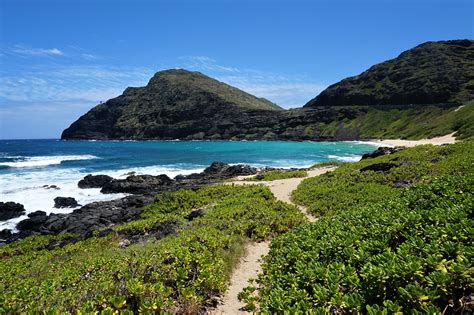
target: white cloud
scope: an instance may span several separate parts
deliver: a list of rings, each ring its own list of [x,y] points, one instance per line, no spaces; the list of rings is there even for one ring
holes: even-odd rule
[[[64,56],[64,52],[56,48],[26,48],[21,46],[17,46],[11,50],[13,53],[26,56],[26,55],[33,56]]]
[[[29,71],[17,73],[0,73],[0,97],[3,98],[5,103],[10,101],[17,102],[26,102],[30,103],[39,102],[51,102],[51,104],[55,104],[59,102],[88,102],[91,107],[102,101],[118,96],[128,86],[140,86],[145,85],[153,72],[147,69],[139,68],[118,68],[95,65],[93,66],[56,66],[52,68],[42,67]]]
[[[224,66],[217,64],[216,60],[206,56],[182,56],[177,59],[182,60],[184,68],[194,69],[198,69],[204,71],[212,71],[227,72],[236,73],[240,72],[239,68]]]
[[[89,60],[93,60],[98,59],[98,56],[94,55],[95,54],[82,53],[81,56],[84,59]]]

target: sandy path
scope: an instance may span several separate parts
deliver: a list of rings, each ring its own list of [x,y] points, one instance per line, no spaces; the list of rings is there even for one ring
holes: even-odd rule
[[[389,146],[398,146],[413,147],[417,145],[431,144],[435,145],[452,144],[456,142],[454,137],[454,133],[452,133],[447,135],[430,139],[412,140],[393,139],[379,140],[371,140],[371,142],[379,143],[380,145]]]
[[[255,279],[260,272],[262,271],[260,263],[260,259],[264,256],[268,254],[270,241],[264,241],[266,242],[254,243],[250,243],[246,248],[246,255],[240,259],[240,263],[239,264],[232,274],[228,290],[221,303],[216,309],[209,312],[208,314],[250,314],[249,312],[241,310],[246,304],[240,301],[237,296],[244,288],[248,286],[251,279]]]
[[[260,259],[264,256],[268,254],[270,241],[256,243],[252,243],[247,246],[245,256],[241,258],[240,262],[232,274],[228,290],[220,305],[214,310],[210,311],[209,314],[251,314],[241,310],[246,304],[238,300],[237,296],[243,289],[249,285],[250,279],[255,279],[261,270]],[[293,204],[291,200],[291,194],[305,178],[317,176],[333,170],[336,168],[331,166],[318,168],[308,171],[308,177],[302,178],[294,178],[271,181],[242,181],[246,178],[252,176],[244,176],[236,178],[236,181],[228,182],[227,184],[247,185],[260,184],[268,186],[277,199],[287,203]],[[454,133],[448,135],[431,139],[413,140],[392,139],[382,140],[371,140],[383,146],[399,146],[412,147],[418,145],[429,144],[438,145],[455,143]],[[318,219],[308,213],[306,208],[298,205],[297,206],[305,215],[311,223]]]
[[[264,256],[268,254],[270,241],[256,243],[251,243],[246,248],[246,254],[241,259],[238,265],[232,274],[229,287],[227,292],[223,299],[221,304],[214,310],[209,311],[208,314],[251,314],[241,310],[246,304],[240,301],[237,296],[243,289],[249,285],[250,279],[255,279],[261,270],[260,259]],[[248,185],[261,184],[268,186],[277,199],[288,203],[292,203],[291,198],[291,194],[305,178],[317,176],[335,169],[335,167],[322,167],[308,171],[308,177],[302,178],[294,178],[271,181],[253,182],[239,180],[227,183],[228,184]],[[317,219],[309,214],[304,207],[298,206],[311,223]]]

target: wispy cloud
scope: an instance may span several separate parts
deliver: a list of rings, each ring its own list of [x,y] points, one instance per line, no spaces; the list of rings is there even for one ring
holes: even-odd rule
[[[228,66],[219,65],[216,60],[206,56],[182,56],[178,58],[182,63],[185,68],[202,69],[200,70],[216,71],[232,73],[237,73],[241,71],[237,68]]]
[[[6,101],[39,102],[50,102],[54,103],[63,102],[82,102],[89,103],[91,107],[99,102],[119,95],[127,86],[140,85],[144,85],[152,74],[153,72],[148,69],[138,68],[119,68],[96,65],[92,66],[57,66],[53,68],[41,67],[32,71],[28,71],[14,74],[0,73],[0,97]]]
[[[54,137],[58,137],[63,129],[76,119],[98,103],[120,95],[127,86],[144,86],[153,73],[150,69],[134,67],[116,67],[101,65],[70,65],[44,64],[40,66],[28,67],[26,71],[21,68],[14,71],[0,70],[0,130],[0,138],[20,137],[14,133],[18,125],[34,126],[41,129],[39,133],[30,128],[30,133],[21,131],[21,137]]]
[[[11,129],[16,130],[14,126],[21,125],[35,126],[44,130],[43,134],[38,134],[34,131],[25,134],[21,137],[45,137],[58,136],[63,129],[85,112],[100,102],[118,96],[127,86],[144,86],[155,72],[162,69],[179,67],[202,72],[213,77],[257,96],[266,98],[285,108],[299,107],[319,93],[326,85],[305,76],[267,72],[221,64],[214,59],[206,56],[185,56],[177,58],[166,66],[162,64],[151,67],[136,67],[110,64],[110,59],[76,46],[69,46],[57,48],[33,48],[17,45],[0,51],[2,58],[9,58],[0,72],[0,126],[3,133]],[[50,57],[38,60],[32,57]],[[8,132],[0,137],[9,137]]]
[[[11,52],[15,54],[26,56],[64,56],[64,52],[61,50],[57,48],[31,48],[19,46],[15,46],[15,47],[11,49]]]
[[[99,58],[99,57],[93,54],[83,53],[82,52],[81,56],[83,59],[88,60],[95,60]]]
[[[259,97],[263,97],[285,108],[292,108],[301,106],[321,92],[327,85],[316,81],[303,75],[291,75],[268,72],[252,69],[239,68],[220,64],[214,59],[206,56],[183,56],[179,58],[181,67],[204,72],[224,82],[237,87],[247,92],[255,95]]]

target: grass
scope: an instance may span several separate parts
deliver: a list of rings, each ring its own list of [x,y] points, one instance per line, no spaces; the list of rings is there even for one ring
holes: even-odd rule
[[[275,170],[271,171],[265,172],[264,173],[256,175],[252,177],[245,179],[247,181],[270,181],[282,179],[295,178],[300,178],[307,177],[308,175],[307,171],[303,170],[288,170],[290,171],[282,170]]]
[[[114,232],[104,237],[95,236],[86,240],[49,250],[47,245],[64,236],[43,236],[31,237],[0,248],[0,313],[82,313],[101,312],[105,314],[119,311],[124,314],[172,312],[177,313],[197,313],[213,295],[222,294],[226,289],[231,270],[243,253],[243,246],[248,241],[265,239],[285,232],[306,220],[296,207],[277,201],[268,189],[262,186],[240,186],[218,185],[194,191],[185,190],[157,195],[155,203],[145,209],[142,219],[115,227]],[[159,234],[159,227],[172,225],[176,228],[167,235]],[[203,215],[190,220],[188,215],[197,208],[203,209]],[[122,246],[124,239],[132,240],[130,246]],[[131,235],[139,235],[135,240]]]
[[[272,241],[269,255],[264,259],[263,270],[257,281],[260,288],[248,287],[239,295],[252,309],[258,304],[262,313],[313,313],[420,314],[460,313],[469,308],[468,304],[473,285],[472,276],[474,253],[472,234],[474,226],[472,217],[474,178],[473,156],[474,144],[473,140],[443,147],[423,146],[404,150],[392,155],[340,166],[336,171],[314,178],[306,179],[294,194],[294,198],[313,212],[324,215],[317,222],[300,226]],[[375,163],[396,163],[397,167],[384,172],[359,171],[363,168]],[[402,179],[411,186],[404,188],[396,188],[395,184]]]
[[[417,106],[401,108],[381,108],[366,106],[356,106],[350,107],[354,110],[358,110],[354,117],[335,120],[327,124],[320,123],[319,126],[322,137],[330,137],[334,136],[341,125],[357,130],[361,139],[392,139],[397,138],[418,140],[416,139],[431,138],[442,136],[455,132],[456,139],[466,139],[474,136],[474,127],[472,123],[474,120],[474,101],[466,103],[462,108],[457,107],[445,108],[434,106]]]

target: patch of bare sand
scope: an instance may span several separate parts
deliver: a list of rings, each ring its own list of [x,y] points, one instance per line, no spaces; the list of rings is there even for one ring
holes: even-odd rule
[[[208,314],[216,315],[221,314],[248,314],[250,313],[241,309],[246,305],[238,299],[238,295],[244,288],[248,286],[251,279],[255,279],[262,270],[261,268],[260,259],[264,256],[268,254],[270,241],[264,241],[266,242],[254,243],[250,243],[246,248],[246,255],[240,259],[240,262],[232,274],[228,290],[225,296],[223,297],[222,302],[215,310],[211,310]]]
[[[252,243],[247,246],[245,256],[241,258],[240,262],[232,274],[228,290],[221,303],[217,308],[208,312],[208,314],[251,314],[241,309],[246,305],[238,299],[238,294],[246,287],[250,284],[249,281],[256,278],[261,271],[260,261],[262,257],[268,254],[270,241],[256,243]],[[244,181],[240,178],[235,181],[229,182],[226,184],[248,185],[263,184],[268,186],[277,199],[288,203],[292,203],[291,198],[291,194],[304,179],[310,177],[318,176],[335,169],[335,167],[323,167],[312,169],[308,171],[308,176],[304,178],[294,178],[271,181],[264,181],[258,182]],[[311,223],[318,219],[308,213],[304,207],[298,206]]]
[[[387,146],[398,146],[413,147],[417,145],[421,145],[430,144],[435,145],[452,144],[456,142],[454,135],[453,133],[447,135],[430,139],[412,140],[395,139],[377,140],[371,140],[371,142],[379,143],[380,145]]]

